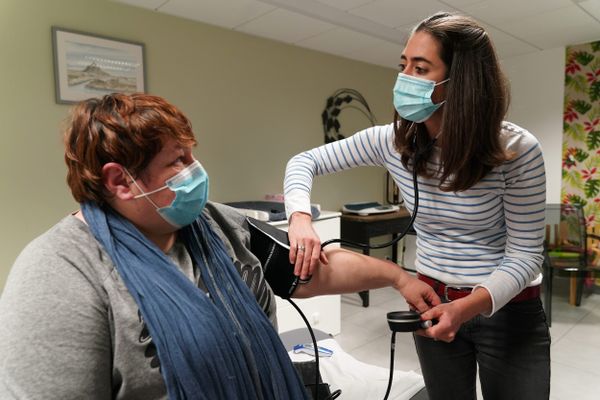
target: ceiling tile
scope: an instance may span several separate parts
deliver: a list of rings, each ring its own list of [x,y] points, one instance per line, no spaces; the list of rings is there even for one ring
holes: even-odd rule
[[[342,10],[348,10],[371,2],[374,0],[316,0],[320,3]]]
[[[112,0],[116,2],[128,4],[134,6],[144,8],[155,10],[161,5],[167,1],[168,0]]]
[[[586,0],[578,2],[579,6],[586,10],[589,13],[598,20],[600,20],[600,1],[598,0]]]
[[[527,17],[541,14],[549,11],[571,6],[573,8],[573,3],[569,0],[504,0],[500,1],[496,0],[488,0],[462,8],[464,12],[484,22],[501,28],[502,24]]]
[[[513,39],[513,40],[496,44],[495,45],[497,55],[498,53],[498,58],[502,60],[535,52],[540,51],[539,49],[519,40]]]
[[[270,38],[276,40],[291,43],[295,43],[335,28],[337,26],[282,9],[277,9],[273,11],[239,26],[236,30],[251,34]]]
[[[403,44],[398,42],[397,32],[394,29],[360,16],[351,13],[338,8],[333,7],[316,0],[259,0],[282,9],[322,21],[330,23],[338,27],[343,27],[347,29],[362,33],[394,43]],[[349,0],[353,2],[357,0]]]
[[[435,0],[404,1],[392,0],[377,0],[370,3],[348,11],[348,12],[384,25],[388,27],[397,27],[409,24],[415,24],[430,15],[438,11],[455,11],[453,8]]]
[[[270,11],[276,8],[255,0],[204,0],[200,1],[194,0],[170,0],[158,9],[164,13],[228,28],[233,28],[245,22],[253,19]]]
[[[362,51],[371,47],[378,46],[386,41],[379,39],[344,28],[338,28],[320,34],[295,43],[300,46],[309,48],[338,55],[345,55],[350,53],[354,53]]]
[[[446,4],[457,9],[462,9],[460,8],[485,1],[487,0],[441,0],[441,2]]]
[[[508,47],[516,48],[520,48],[523,50],[529,50],[526,52],[531,52],[541,50],[541,48],[538,48],[518,38],[513,35],[495,28],[484,23],[480,22],[482,26],[486,31],[499,52],[500,52],[500,47],[504,49]]]
[[[539,15],[529,17],[515,20],[509,23],[503,24],[502,30],[526,41],[542,49],[546,49],[580,43],[592,40],[591,38],[600,36],[600,23],[576,6],[572,5],[564,8],[543,13]]]
[[[498,55],[500,59],[504,59],[541,50],[541,49],[534,46],[509,34],[488,25],[479,21],[479,22],[489,35],[496,49]],[[408,25],[403,27],[397,28],[399,30],[406,33],[407,38],[413,25]]]
[[[600,40],[600,0],[301,0],[110,0],[236,30],[354,59],[395,68],[404,43],[411,29],[424,18],[440,10],[457,11],[472,15],[486,27],[502,59],[537,51],[596,40]]]
[[[397,44],[383,41],[385,42],[378,45],[363,49],[358,52],[347,54],[346,56],[353,59],[364,61],[364,62],[371,63],[390,68],[397,69],[400,61],[400,56],[404,48],[404,47]],[[389,84],[392,86],[393,82]],[[391,97],[391,90],[390,95]]]

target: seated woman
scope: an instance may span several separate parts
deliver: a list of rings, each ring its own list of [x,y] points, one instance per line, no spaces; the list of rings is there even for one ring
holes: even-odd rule
[[[13,267],[0,302],[0,398],[173,399],[304,399],[308,396],[275,330],[275,301],[257,258],[249,251],[249,231],[244,217],[231,208],[208,201],[209,180],[207,173],[191,153],[196,142],[189,120],[175,107],[159,97],[143,94],[115,94],[84,101],[75,106],[64,138],[68,185],[81,210],[69,215],[31,243],[21,253]],[[297,289],[296,296],[347,292],[393,285],[421,312],[440,301],[431,288],[393,264],[339,249],[328,251],[329,265],[319,267],[310,282]]]

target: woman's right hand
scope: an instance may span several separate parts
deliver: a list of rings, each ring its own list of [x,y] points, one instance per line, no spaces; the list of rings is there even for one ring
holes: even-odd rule
[[[290,218],[288,234],[290,243],[290,263],[295,265],[294,274],[302,279],[310,278],[319,261],[327,265],[328,261],[325,255],[321,250],[321,244],[320,239],[312,226],[312,218],[310,214],[299,212],[294,212]]]

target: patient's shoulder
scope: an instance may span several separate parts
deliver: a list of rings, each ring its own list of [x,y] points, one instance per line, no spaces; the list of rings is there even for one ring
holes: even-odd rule
[[[55,290],[63,290],[70,285],[83,285],[90,286],[97,291],[101,288],[103,280],[108,276],[114,267],[99,243],[93,236],[87,225],[73,215],[69,215],[45,232],[33,240],[24,248],[15,261],[9,275],[7,286],[13,281],[18,281],[22,285],[55,286]],[[49,286],[47,290],[53,290]]]

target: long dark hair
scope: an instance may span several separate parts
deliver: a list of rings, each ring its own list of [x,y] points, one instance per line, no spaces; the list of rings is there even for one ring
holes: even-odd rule
[[[502,122],[507,112],[510,99],[508,84],[500,68],[497,56],[492,43],[485,30],[474,20],[465,16],[444,12],[440,12],[424,20],[414,28],[413,32],[426,32],[439,41],[441,48],[440,57],[447,67],[449,82],[445,83],[447,96],[442,113],[441,133],[436,143],[441,147],[439,188],[445,191],[462,191],[470,188],[484,177],[490,170],[504,162],[513,155],[506,153],[500,142],[500,131]],[[431,141],[423,124],[413,123],[403,119],[395,112],[394,119],[395,145],[401,156],[402,163],[406,167],[414,155],[416,148],[425,150],[416,165],[419,176],[431,177],[438,172],[427,170],[427,161],[432,150]]]

